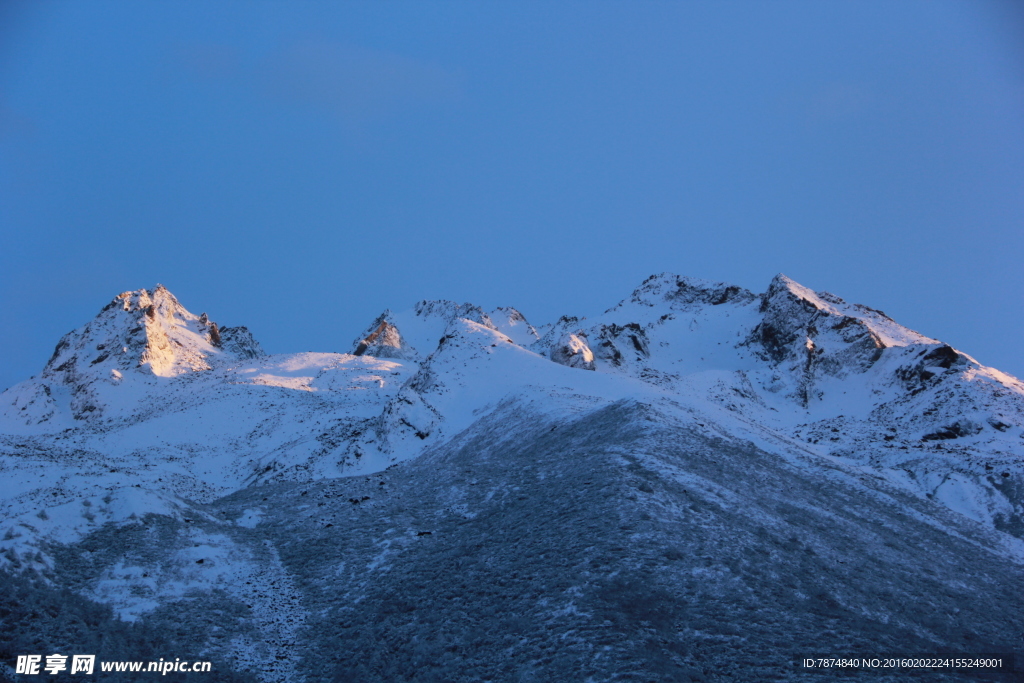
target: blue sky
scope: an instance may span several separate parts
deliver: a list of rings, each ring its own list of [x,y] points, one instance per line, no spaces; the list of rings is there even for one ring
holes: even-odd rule
[[[0,14],[0,389],[40,371],[60,335],[88,321],[118,292],[164,283],[190,308],[226,325],[248,325],[270,352],[343,351],[377,313],[431,297],[517,307],[538,324],[564,314],[593,315],[615,304],[649,274],[666,271],[735,283],[760,292],[779,271],[810,287],[884,310],[903,324],[952,344],[987,364],[1024,377],[1024,12],[1014,3],[938,2],[585,2],[195,3],[7,2]]]

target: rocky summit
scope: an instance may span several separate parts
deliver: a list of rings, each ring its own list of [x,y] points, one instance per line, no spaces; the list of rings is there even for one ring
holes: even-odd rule
[[[63,336],[42,372],[0,394],[0,578],[9,602],[0,609],[0,676],[17,680],[16,656],[87,651],[101,660],[210,660],[216,681],[804,681],[819,677],[801,665],[805,658],[997,653],[1024,662],[1024,383],[950,346],[906,328],[879,311],[777,276],[762,295],[728,284],[662,273],[647,279],[627,298],[594,319],[570,316],[534,328],[520,310],[432,300],[355,325],[336,353],[266,354],[246,327],[225,327],[189,311],[163,286],[118,294],[91,322]],[[828,673],[863,680],[1019,680],[1010,671],[881,669]],[[66,671],[46,678],[78,680]]]

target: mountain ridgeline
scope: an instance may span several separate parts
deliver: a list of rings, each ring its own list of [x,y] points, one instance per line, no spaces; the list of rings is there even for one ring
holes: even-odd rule
[[[119,294],[88,324],[63,336],[42,372],[0,394],[1,562],[8,583],[44,605],[74,594],[75,607],[124,624],[126,644],[193,619],[200,625],[174,633],[173,646],[217,664],[224,680],[297,681],[374,680],[803,680],[796,656],[948,652],[1024,652],[1024,384],[937,340],[908,329],[876,310],[777,276],[762,295],[728,284],[664,274],[650,277],[622,302],[595,318],[565,317],[536,328],[516,309],[424,300],[405,312],[385,311],[355,335],[345,353],[266,354],[246,327],[225,327],[187,311],[164,286]],[[1,614],[9,652],[18,642],[51,646],[26,611]],[[92,636],[65,631],[52,648],[86,647]],[[218,618],[200,617],[199,604],[213,605]],[[896,671],[872,680],[908,680]]]

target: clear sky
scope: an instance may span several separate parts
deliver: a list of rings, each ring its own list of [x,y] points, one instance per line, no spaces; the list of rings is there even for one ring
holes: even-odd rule
[[[549,322],[561,314],[594,315],[613,305],[651,273],[666,271],[731,282],[761,292],[779,271],[810,287],[882,309],[900,322],[1024,378],[1024,4],[983,2],[329,2],[69,2],[0,3],[0,389],[40,371],[61,334],[86,323],[118,292],[164,283],[189,309],[226,325],[248,325],[269,352],[349,351],[353,340],[383,308],[403,309],[426,297],[517,307],[534,323]]]

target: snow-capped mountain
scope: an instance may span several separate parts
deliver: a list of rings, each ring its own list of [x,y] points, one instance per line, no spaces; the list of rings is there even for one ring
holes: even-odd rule
[[[120,618],[144,624],[202,594],[246,606],[225,639],[205,630],[189,646],[261,680],[333,680],[354,672],[370,680],[392,680],[409,672],[353,663],[373,650],[372,642],[324,645],[324,618],[364,624],[358,605],[365,599],[397,634],[420,638],[381,597],[409,582],[425,601],[449,579],[417,576],[410,561],[447,569],[477,567],[473,547],[485,547],[511,523],[522,527],[507,543],[526,544],[547,561],[526,560],[502,547],[506,569],[527,561],[537,602],[515,607],[559,625],[560,645],[521,624],[507,627],[556,657],[521,650],[528,661],[511,673],[492,661],[498,644],[434,644],[429,652],[464,652],[479,669],[464,680],[584,680],[610,680],[633,667],[663,671],[667,681],[730,674],[667,642],[701,642],[713,655],[733,631],[684,624],[675,591],[702,572],[722,595],[736,588],[710,567],[723,563],[745,581],[736,547],[766,553],[768,574],[808,562],[805,548],[843,563],[877,562],[854,584],[822,580],[828,603],[844,614],[860,599],[873,605],[857,618],[865,639],[875,627],[895,644],[950,647],[955,630],[881,604],[863,583],[897,565],[912,565],[896,592],[916,596],[935,575],[952,587],[964,566],[927,560],[925,550],[947,542],[960,563],[980,551],[988,559],[971,568],[997,589],[962,618],[987,647],[1021,648],[988,622],[997,613],[1020,632],[1021,597],[1000,598],[1024,566],[1024,384],[874,310],[777,276],[760,296],[737,286],[662,273],[647,279],[624,301],[593,319],[568,316],[537,329],[514,307],[487,312],[475,305],[425,300],[405,312],[385,311],[352,337],[350,353],[266,354],[245,327],[224,327],[187,311],[165,287],[122,293],[86,325],[62,337],[42,373],[0,394],[1,556],[9,572],[34,572],[53,590],[66,586],[92,601],[112,605]],[[614,582],[650,570],[666,607],[642,607],[635,623],[619,624],[613,604],[656,600]],[[614,634],[637,643],[635,630],[658,631],[657,657],[638,645],[601,658],[590,644]],[[590,535],[605,568],[563,561],[557,547],[577,547],[572,534]],[[778,607],[812,643],[805,583]],[[350,653],[350,663],[333,669],[310,659],[313,645]],[[699,528],[737,536],[739,545],[728,551],[691,536]],[[876,552],[871,541],[884,528],[904,537],[905,549]],[[144,549],[137,529],[160,527],[165,550]],[[974,588],[960,586],[939,601],[958,612]],[[847,547],[807,519],[845,527]],[[423,543],[455,543],[466,557],[440,554]],[[492,607],[466,597],[463,615]],[[324,548],[312,561],[295,544]],[[645,542],[667,547],[650,555]]]

